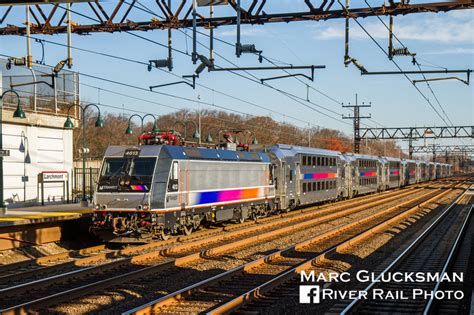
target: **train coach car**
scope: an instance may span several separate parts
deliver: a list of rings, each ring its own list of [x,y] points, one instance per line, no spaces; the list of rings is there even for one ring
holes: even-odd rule
[[[384,184],[382,175],[382,171],[383,159],[379,157],[367,155],[357,154],[344,154],[350,161],[354,176],[354,180],[353,181],[356,195],[364,194],[384,190]]]
[[[385,162],[386,177],[385,186],[386,189],[392,188],[396,188],[401,187],[403,183],[402,160],[398,158],[388,157],[382,157],[382,158]]]
[[[435,180],[436,178],[436,167],[434,162],[428,162],[429,178],[429,180]]]
[[[443,163],[442,165],[441,163],[441,177],[444,178],[448,177],[448,164]]]
[[[408,185],[412,184],[417,183],[419,177],[418,172],[418,164],[416,160],[409,160],[407,159],[402,161],[404,177],[404,185]]]
[[[419,173],[420,177],[419,178],[419,182],[423,182],[431,180],[430,179],[429,163],[425,161],[419,161],[419,165],[418,163],[419,169]]]
[[[200,148],[160,145],[144,145],[139,147],[117,146],[110,146],[106,152],[95,197],[96,210],[94,214],[94,220],[91,230],[106,240],[129,241],[158,238],[166,239],[169,235],[179,232],[187,234],[204,222],[242,221],[249,217],[256,217],[266,215],[272,207],[274,197],[273,170],[268,155],[261,152],[242,152]]]
[[[443,176],[440,175],[442,175],[441,170],[441,163],[436,162],[434,163],[435,175],[435,179],[439,179]]]
[[[345,187],[346,169],[345,171],[346,160],[340,152],[313,148],[309,148],[279,144],[270,148],[269,152],[272,162],[275,166],[275,177],[276,195],[275,202],[278,210],[289,210],[301,205],[305,205],[330,200],[335,200],[344,197],[348,197],[349,191]]]

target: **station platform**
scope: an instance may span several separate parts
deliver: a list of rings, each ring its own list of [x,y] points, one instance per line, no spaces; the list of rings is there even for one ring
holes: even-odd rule
[[[10,249],[25,246],[38,245],[68,239],[75,239],[88,234],[87,229],[92,211],[92,207],[81,207],[80,204],[58,204],[52,205],[7,209],[6,214],[0,214],[0,250]]]
[[[6,214],[0,216],[0,229],[3,227],[32,224],[68,220],[76,219],[92,214],[92,208],[88,207],[82,207],[77,203],[74,204],[61,204],[42,206],[37,206],[20,208],[8,209]]]

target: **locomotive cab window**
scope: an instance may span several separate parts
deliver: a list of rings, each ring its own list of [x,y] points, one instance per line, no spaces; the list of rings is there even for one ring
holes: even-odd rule
[[[270,164],[269,167],[269,185],[273,185],[274,183],[274,172],[275,166],[274,164]],[[275,183],[275,189],[277,185],[276,184],[276,180]]]
[[[172,164],[171,170],[169,183],[168,187],[168,191],[173,192],[178,191],[179,185],[178,187],[179,172],[179,168],[177,160],[176,162],[175,160]]]
[[[133,176],[137,177],[152,176],[153,174],[154,169],[156,160],[156,158],[137,158],[136,160],[135,158],[131,167],[130,175],[133,177]]]
[[[126,172],[126,160],[121,158],[119,159],[113,158],[112,158],[104,160],[104,165],[102,171],[102,176],[105,176],[110,177],[124,175]]]

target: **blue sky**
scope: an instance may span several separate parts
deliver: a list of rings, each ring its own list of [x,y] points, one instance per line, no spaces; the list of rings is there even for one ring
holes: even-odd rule
[[[265,56],[296,65],[326,65],[326,69],[316,71],[315,81],[298,81],[292,78],[270,81],[270,85],[306,99],[306,83],[325,93],[338,102],[353,102],[357,92],[361,101],[372,102],[372,108],[362,111],[372,114],[373,120],[366,122],[374,127],[376,122],[384,126],[423,126],[444,124],[427,102],[403,76],[362,76],[354,66],[343,67],[344,45],[344,19],[319,22],[297,22],[286,24],[268,24],[263,26],[243,27],[242,42],[255,44]],[[201,101],[222,106],[255,115],[270,115],[276,120],[289,122],[302,127],[312,124],[341,130],[349,135],[353,130],[349,120],[341,121],[339,116],[304,101],[299,101],[338,119],[331,119],[271,89],[228,73],[205,71],[197,81],[201,84],[275,111],[271,113],[265,110],[202,88],[192,89],[184,85],[161,88],[162,92],[186,97],[197,101],[190,102],[82,77],[81,82],[98,88],[81,86],[81,95],[84,100],[97,102],[99,98],[102,103],[160,114],[169,113],[172,109],[106,92],[107,89],[175,107],[193,109],[213,107],[197,103],[198,96]],[[410,50],[417,53],[418,60],[428,71],[439,65],[451,69],[474,69],[474,10],[417,14],[394,18],[394,32]],[[172,82],[179,80],[165,71],[153,70],[149,73],[145,66],[73,50],[74,64],[73,70],[144,87]],[[124,33],[118,34],[96,33],[91,36],[73,35],[73,45],[79,47],[142,61],[165,58],[167,53],[165,48]],[[445,111],[455,125],[473,125],[474,88],[456,81],[431,82],[432,87]],[[355,22],[351,21],[350,56],[359,60],[369,71],[398,70]],[[0,54],[24,56],[26,51],[26,39],[16,36],[0,37]],[[239,60],[235,56],[233,47],[215,41],[215,51],[240,66],[259,66],[255,55],[243,55]],[[367,18],[359,21],[385,49],[388,45],[388,32],[378,18]],[[307,9],[302,1],[269,1],[268,12],[283,11],[301,11]],[[176,75],[191,74],[195,68],[189,57],[178,53],[173,53]],[[350,114],[347,110],[311,89],[309,100],[339,113]],[[66,57],[66,48],[46,44],[46,63],[55,65],[57,61]],[[179,50],[191,52],[191,40],[186,41],[183,32],[173,31],[173,46]],[[235,26],[220,27],[215,31],[216,37],[231,43],[235,42]],[[166,32],[158,30],[139,34],[166,45]],[[17,8],[3,25],[24,22],[24,8]],[[404,70],[417,70],[409,57],[396,57],[396,61]],[[419,84],[420,89],[441,114],[440,108],[425,84]],[[62,43],[67,43],[64,35],[49,36],[35,36]],[[138,11],[129,17],[133,20],[149,19],[149,14]],[[41,45],[32,42],[34,59],[41,59]],[[252,72],[259,78],[285,74],[282,72]],[[93,22],[73,15],[72,21],[84,24]],[[217,56],[216,64],[223,67],[232,66]],[[366,6],[363,1],[353,1],[352,7]],[[141,3],[154,9],[153,2],[142,0]],[[229,11],[228,7],[219,7],[216,13]],[[208,38],[201,35],[198,39],[207,45]],[[200,46],[199,53],[207,55],[207,50]],[[85,4],[80,4],[74,9],[83,12],[91,12],[78,9]],[[451,140],[436,143],[463,143]],[[371,5],[380,5],[381,2],[370,1]],[[464,144],[472,144],[472,140],[464,140]],[[113,5],[113,0],[103,6]],[[203,14],[208,9],[199,9]],[[0,8],[1,17],[4,8]]]

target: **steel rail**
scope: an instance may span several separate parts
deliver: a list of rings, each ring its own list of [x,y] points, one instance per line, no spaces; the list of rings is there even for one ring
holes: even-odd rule
[[[255,288],[212,310],[210,314],[228,313],[234,311],[251,302],[263,295],[291,280],[293,278],[299,275],[299,272],[310,268],[319,261],[324,261],[326,255],[330,254],[331,252],[356,245],[368,237],[375,234],[375,230],[380,229],[380,227],[383,223],[368,231],[363,233],[356,237],[345,242],[341,245],[339,245],[332,249],[328,250],[311,261],[302,264],[283,273],[271,280]],[[407,211],[399,215],[401,221],[403,216],[410,217],[419,208],[423,205],[436,200],[441,196],[438,195]],[[445,195],[456,188],[451,188],[440,195]],[[397,217],[390,220],[393,221],[398,221]]]
[[[355,237],[326,251],[312,260],[295,267],[267,282],[239,296],[215,309],[211,310],[208,314],[222,314],[229,313],[238,309],[285,283],[298,276],[301,271],[309,269],[315,264],[325,260],[326,255],[328,255],[342,249],[347,249],[355,245],[359,244],[365,239],[376,234],[374,231],[378,229],[383,230],[385,225],[390,227],[393,222],[402,220],[410,216],[420,210],[419,208],[424,204],[437,200],[441,196],[438,195],[415,207],[367,231],[362,233]],[[440,194],[442,195],[448,194],[450,190]]]
[[[185,258],[192,260],[197,259],[203,255],[210,256],[208,255],[219,253],[230,248],[235,248],[239,243],[242,247],[251,240],[261,240],[286,233],[296,228],[302,228],[340,218],[363,210],[370,206],[379,205],[386,202],[395,200],[401,197],[413,193],[410,191],[398,195],[376,201],[368,205],[363,205],[342,211],[336,212],[339,209],[328,209],[329,214],[306,221],[311,215],[306,215],[294,218],[286,222],[288,225],[276,231],[271,231],[238,241],[220,246],[212,250],[206,250],[175,259],[178,265],[187,261]],[[134,256],[121,258],[117,260],[98,266],[103,271],[108,270],[112,270],[117,267],[143,263],[150,259],[165,259],[170,255],[180,253],[198,246],[202,245],[202,240],[198,240],[190,243],[180,244],[173,247],[161,250]],[[24,290],[33,285],[37,286],[41,284],[44,287],[53,284],[59,279],[65,281],[71,277],[86,276],[96,270],[93,268],[83,268],[74,271],[45,278],[32,282],[2,289],[0,289],[0,293],[4,296],[13,296],[25,293]],[[203,243],[207,244],[225,240],[231,237],[237,237],[250,232],[239,230],[230,233],[209,238]],[[81,259],[76,262],[81,265],[102,260],[111,255],[107,254],[105,255],[99,255],[92,261],[89,257]],[[265,230],[269,225],[263,226],[254,226],[251,232],[257,232],[261,230]],[[128,254],[138,251],[137,247],[120,251],[119,253],[127,252]],[[169,260],[156,265],[161,267],[168,266]],[[294,224],[290,224],[296,220],[304,222]],[[277,222],[269,226],[275,226]],[[113,257],[119,256],[115,254]]]
[[[93,263],[97,263],[109,259],[116,259],[133,255],[143,251],[153,250],[168,245],[178,244],[187,241],[206,237],[218,234],[222,232],[227,232],[226,237],[238,235],[237,231],[235,235],[229,232],[235,230],[242,232],[252,232],[252,229],[263,229],[262,223],[267,222],[266,228],[275,226],[272,222],[276,224],[285,224],[285,220],[290,220],[287,224],[308,219],[322,214],[335,212],[350,206],[357,206],[362,205],[371,200],[383,200],[386,202],[406,195],[412,193],[413,187],[406,189],[393,191],[380,195],[372,195],[367,198],[352,200],[326,206],[322,210],[318,207],[310,207],[297,212],[284,213],[277,217],[265,218],[256,222],[252,221],[243,224],[220,228],[212,230],[199,235],[183,236],[170,240],[151,243],[120,250],[111,251],[104,253],[100,253],[94,256],[84,257],[54,265],[49,265],[17,273],[10,274],[0,277],[0,284],[10,281],[18,281],[18,278],[33,274],[37,277],[39,273],[51,273],[58,270],[70,267],[70,268],[85,267]],[[68,258],[72,255],[67,253],[55,255],[38,258],[29,264],[41,264],[59,259]],[[24,268],[27,264],[23,262],[9,266],[10,270],[16,268]],[[122,262],[126,264],[126,258],[109,263],[112,268]],[[91,250],[102,248],[104,246],[99,246],[88,249],[84,249],[86,253]],[[75,275],[81,274],[81,269],[77,269]],[[69,276],[75,273],[68,272]],[[249,230],[244,230],[246,226]],[[355,209],[364,209],[359,207]]]
[[[260,242],[286,233],[290,233],[296,229],[303,229],[309,226],[325,222],[351,214],[376,204],[386,203],[388,200],[380,200],[354,208],[326,215],[279,229],[228,243],[173,259],[169,259],[169,255],[179,253],[190,248],[190,244],[183,244],[162,251],[149,253],[131,257],[103,265],[98,267],[112,269],[123,264],[130,264],[131,266],[140,267],[140,269],[125,273],[120,274],[116,276],[87,284],[83,286],[61,292],[1,310],[0,313],[14,313],[20,311],[29,311],[40,306],[68,300],[83,295],[91,289],[98,290],[102,288],[113,286],[116,283],[122,283],[126,281],[135,279],[138,275],[145,276],[174,267],[178,267],[205,257],[215,256],[255,242]],[[6,289],[2,291],[2,296],[12,295],[17,296],[22,293],[14,290],[10,291]],[[147,261],[161,259],[160,263],[145,267],[136,265],[146,263]],[[44,279],[43,282],[37,283],[43,286],[49,285],[53,285],[57,279]],[[95,273],[100,270],[96,268],[98,270],[77,271],[76,277],[82,273]],[[400,195],[390,197],[391,200],[399,199]],[[202,240],[191,243],[197,244],[199,242],[202,247]],[[403,194],[409,194],[413,192],[409,191]],[[433,193],[429,191],[426,195]],[[25,289],[24,286],[18,289]],[[260,228],[265,230],[265,226]],[[228,233],[238,233],[238,231]]]
[[[424,230],[422,234],[417,237],[407,248],[390,263],[390,265],[385,268],[374,281],[371,282],[363,291],[368,293],[370,289],[378,283],[383,274],[387,273],[394,268],[397,264],[408,256],[418,245],[422,241],[429,235],[442,220],[453,207],[464,197],[466,192],[470,188],[467,188],[460,196],[445,209],[429,227]],[[357,304],[361,302],[361,299],[355,298],[341,313],[341,315],[345,315],[346,314],[355,308]]]
[[[96,246],[85,248],[78,250],[74,250],[61,253],[44,256],[38,258],[26,260],[14,263],[2,265],[0,267],[0,274],[3,274],[0,277],[0,283],[10,275],[5,275],[5,271],[6,272],[14,270],[18,270],[32,266],[45,266],[48,264],[56,262],[74,258],[74,257],[87,255],[106,250],[107,248],[105,244]]]
[[[391,207],[372,216],[358,221],[353,222],[342,227],[334,229],[323,234],[315,237],[281,251],[276,252],[267,256],[214,277],[170,294],[166,296],[129,311],[123,314],[143,314],[156,311],[161,307],[171,304],[178,300],[182,297],[191,294],[195,291],[211,285],[217,281],[221,281],[237,274],[243,273],[245,271],[267,262],[278,257],[282,257],[284,253],[290,250],[297,250],[316,242],[327,239],[340,233],[347,232],[347,230],[361,225],[381,217],[427,196],[435,194],[436,195],[428,200],[438,199],[440,195],[436,193],[431,192],[422,196],[402,203],[394,207]],[[224,313],[230,310],[224,306],[221,308],[216,308],[213,313],[217,314]],[[242,299],[237,298],[238,301],[247,300],[248,296],[242,297]],[[225,305],[232,305],[236,302],[234,300]],[[450,191],[448,190],[441,194],[447,193]],[[417,205],[415,209],[420,208]],[[308,261],[314,261],[312,259]]]
[[[473,211],[474,205],[471,205],[470,209],[457,236],[455,241],[442,269],[441,274],[445,274],[452,263],[453,262],[453,258],[456,253],[459,249],[460,245],[465,234],[469,223],[468,223]],[[433,303],[433,297],[431,296],[428,302],[423,311],[423,315],[428,315],[431,307]],[[441,285],[441,280],[438,280],[433,290],[433,295],[436,293]]]

